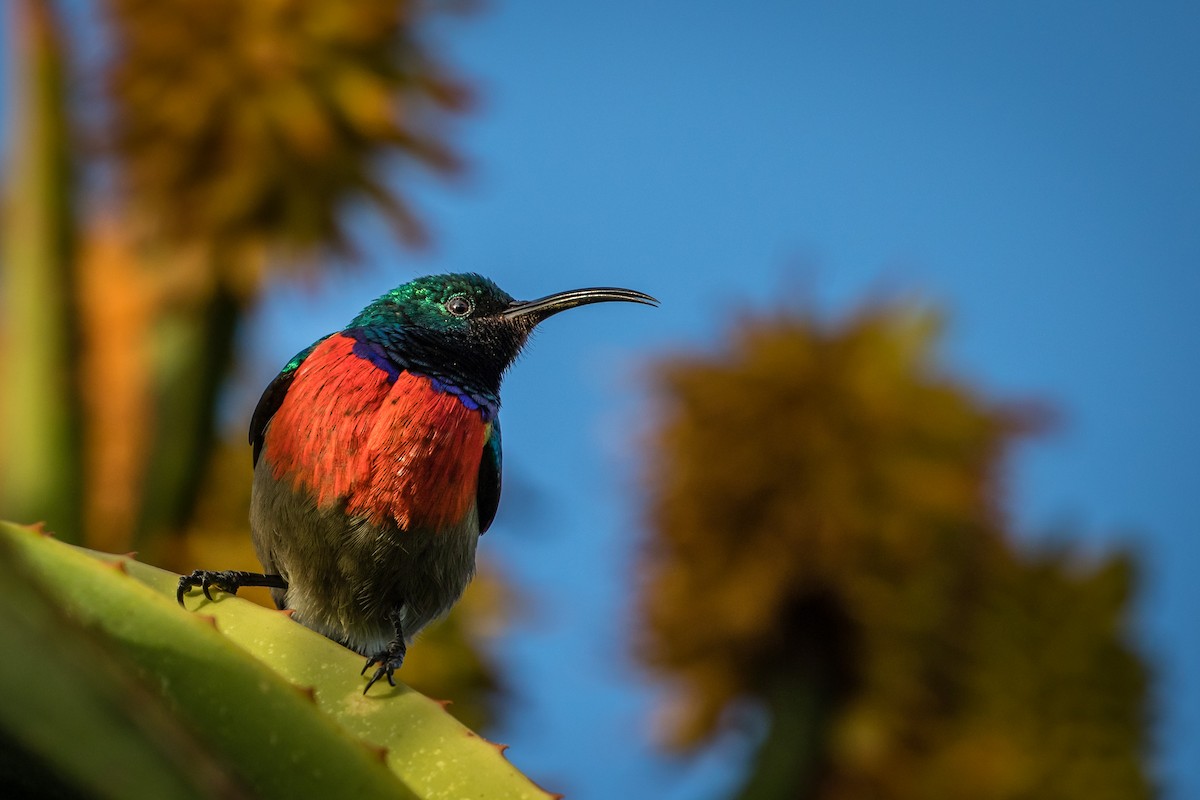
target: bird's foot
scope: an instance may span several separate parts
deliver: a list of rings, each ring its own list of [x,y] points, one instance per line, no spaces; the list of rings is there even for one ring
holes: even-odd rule
[[[286,589],[288,585],[282,576],[231,570],[218,571],[196,570],[189,575],[180,577],[177,592],[177,600],[182,607],[184,595],[193,587],[200,587],[205,597],[210,601],[214,599],[209,591],[213,587],[230,594],[236,594],[239,588],[246,586],[261,586]]]
[[[386,677],[388,684],[394,687],[396,684],[394,680],[394,672],[401,667],[406,653],[406,644],[401,637],[389,643],[385,648],[368,659],[360,674],[365,675],[368,669],[377,664],[379,665],[374,672],[363,691],[364,696],[374,684],[382,678]]]

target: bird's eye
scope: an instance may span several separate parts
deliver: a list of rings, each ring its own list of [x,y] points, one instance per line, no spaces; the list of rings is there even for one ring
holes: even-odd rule
[[[457,317],[467,317],[473,310],[473,304],[469,298],[463,295],[454,295],[446,301],[445,306],[446,310],[451,314]]]

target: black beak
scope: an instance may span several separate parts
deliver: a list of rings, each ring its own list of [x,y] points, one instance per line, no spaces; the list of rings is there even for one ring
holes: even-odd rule
[[[619,301],[657,306],[660,302],[653,297],[644,293],[628,289],[607,287],[597,287],[572,290],[558,293],[530,301],[518,301],[500,314],[503,318],[511,320],[521,318],[529,323],[531,328],[545,319],[557,313],[573,308],[593,303]]]

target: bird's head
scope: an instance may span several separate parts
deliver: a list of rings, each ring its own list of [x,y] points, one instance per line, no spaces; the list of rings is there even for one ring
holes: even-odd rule
[[[473,387],[496,395],[502,375],[520,353],[532,330],[545,319],[561,311],[593,303],[621,301],[655,305],[659,302],[647,294],[622,288],[586,288],[557,293],[533,301],[517,301],[488,278],[475,274],[445,274],[419,278],[395,288],[366,307],[347,327],[369,331],[379,344],[400,350],[409,362],[438,377],[465,378],[478,385]]]

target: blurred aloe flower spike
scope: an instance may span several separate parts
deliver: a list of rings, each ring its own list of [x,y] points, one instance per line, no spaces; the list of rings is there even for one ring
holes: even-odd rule
[[[349,247],[339,213],[346,201],[364,200],[388,218],[404,240],[420,243],[425,233],[406,202],[386,183],[386,157],[420,163],[441,173],[456,170],[458,159],[443,142],[440,127],[448,114],[465,106],[467,91],[433,60],[413,32],[438,6],[401,0],[254,0],[107,0],[116,56],[108,79],[112,104],[113,145],[133,206],[155,230],[169,239],[237,247],[267,244],[300,251],[322,246]]]
[[[745,319],[718,353],[664,359],[654,370],[661,420],[649,448],[648,514],[651,531],[643,596],[642,661],[672,684],[676,703],[666,721],[676,746],[696,747],[756,707],[762,734],[739,800],[872,797],[981,798],[1053,797],[1114,800],[1152,797],[1146,758],[1146,672],[1125,628],[1136,565],[1125,555],[1080,559],[1070,553],[1029,554],[1010,527],[1002,484],[1006,456],[1018,440],[1046,424],[1047,412],[1037,405],[997,403],[941,367],[935,348],[938,318],[917,308],[875,306],[834,324],[804,313]]]

